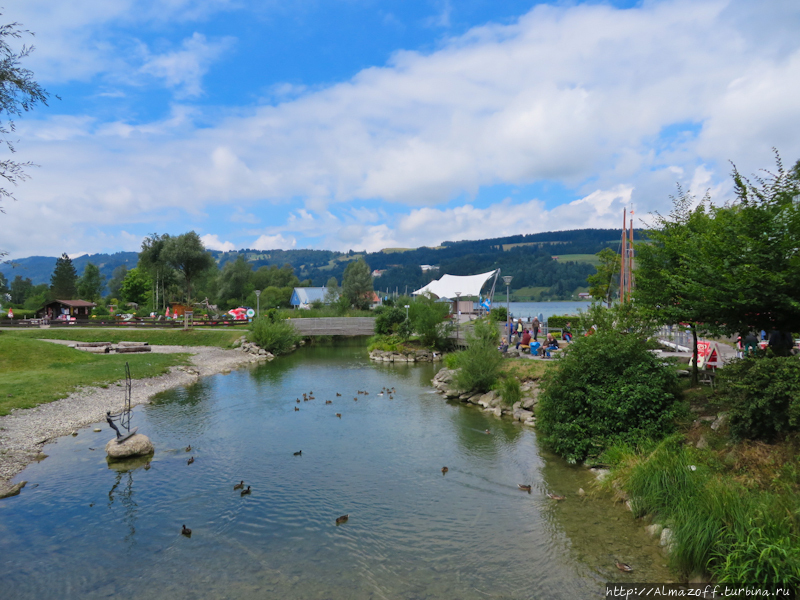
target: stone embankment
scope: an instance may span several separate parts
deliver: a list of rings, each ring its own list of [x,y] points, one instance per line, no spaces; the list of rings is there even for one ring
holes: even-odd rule
[[[373,350],[369,356],[370,360],[377,362],[390,362],[405,363],[428,362],[440,362],[443,358],[443,353],[427,350],[422,350],[403,352],[395,352],[389,351]]]
[[[256,357],[260,360],[265,360],[270,361],[274,360],[275,356],[261,347],[254,343],[247,341],[247,337],[243,335],[232,344],[233,348],[238,348],[242,351],[250,354]]]
[[[486,393],[462,392],[455,386],[454,379],[456,371],[445,368],[439,371],[432,380],[433,387],[448,400],[454,400],[482,407],[485,412],[491,413],[498,417],[505,415],[532,427],[536,422],[534,410],[538,401],[539,389],[535,381],[527,381],[521,383],[522,399],[510,406],[505,403],[500,395],[493,391]]]

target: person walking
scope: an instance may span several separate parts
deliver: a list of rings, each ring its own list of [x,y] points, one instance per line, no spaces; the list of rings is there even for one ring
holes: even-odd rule
[[[532,322],[532,327],[533,337],[534,341],[537,341],[540,324],[538,317],[534,316]]]

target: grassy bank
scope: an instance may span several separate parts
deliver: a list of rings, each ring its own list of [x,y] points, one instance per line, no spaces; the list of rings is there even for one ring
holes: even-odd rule
[[[800,439],[795,433],[771,444],[747,440],[736,442],[730,438],[728,427],[722,419],[714,430],[711,419],[728,408],[719,396],[707,394],[707,390],[686,390],[684,397],[691,403],[692,417],[679,424],[679,431],[660,442],[644,442],[637,447],[618,445],[608,448],[600,460],[612,465],[612,478],[605,483],[612,489],[623,490],[629,496],[634,516],[670,528],[674,537],[669,559],[672,567],[684,577],[700,574],[722,583],[770,583],[795,587],[800,585]]]
[[[65,397],[81,386],[105,386],[124,378],[124,364],[129,362],[132,375],[136,379],[154,377],[167,372],[170,366],[188,364],[188,354],[148,354],[98,355],[81,352],[64,346],[37,340],[25,335],[20,336],[2,334],[0,341],[0,416],[7,415],[12,409],[29,408]],[[76,331],[63,332],[73,335]]]
[[[132,341],[147,342],[152,345],[212,346],[224,348],[230,348],[234,341],[247,333],[247,329],[204,330],[200,329],[184,330],[140,330],[120,328],[110,329],[73,328],[69,329],[38,329],[8,330],[0,332],[1,338],[71,340],[85,342],[109,342]]]

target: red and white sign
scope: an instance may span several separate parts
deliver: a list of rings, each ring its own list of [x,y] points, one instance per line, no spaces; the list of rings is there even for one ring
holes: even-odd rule
[[[701,341],[697,341],[698,363],[698,368],[709,368],[714,369],[722,366],[719,348],[717,342]]]
[[[9,319],[13,319],[13,309],[9,308],[8,313],[8,315]]]

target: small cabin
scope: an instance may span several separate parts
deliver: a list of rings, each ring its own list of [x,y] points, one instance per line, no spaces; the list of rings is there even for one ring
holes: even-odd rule
[[[309,308],[312,303],[318,301],[324,303],[327,291],[327,287],[296,287],[293,291],[290,302],[291,306],[295,308]]]
[[[77,299],[79,300],[54,300],[45,304],[36,314],[38,318],[46,318],[53,320],[73,318],[78,319],[88,319],[91,313],[91,310],[97,306],[95,303]]]

